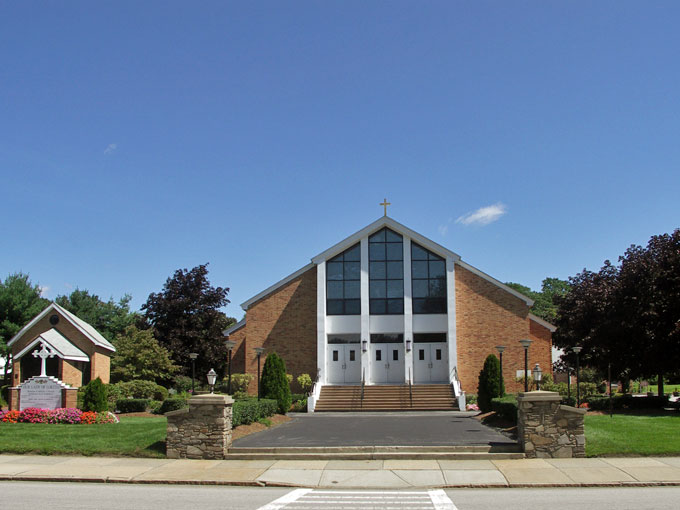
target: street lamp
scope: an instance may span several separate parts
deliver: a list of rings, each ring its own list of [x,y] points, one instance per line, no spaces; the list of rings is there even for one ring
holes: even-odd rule
[[[577,408],[580,407],[580,379],[579,358],[579,354],[583,348],[579,346],[577,346],[572,348],[572,349],[576,356],[576,369],[577,403]]]
[[[207,375],[208,384],[209,384],[211,388],[211,392],[209,393],[213,394],[214,392],[214,386],[216,381],[217,373],[211,368]]]
[[[231,383],[232,377],[231,378],[232,373],[232,369],[231,365],[232,359],[232,351],[236,344],[236,341],[226,340],[225,345],[228,351],[228,394],[232,395],[232,387]]]
[[[533,340],[527,339],[521,339],[520,342],[525,352],[524,373],[525,371],[524,384],[524,391],[527,392],[529,391],[528,386],[528,379],[529,375],[528,364],[528,350]]]
[[[540,383],[542,376],[542,372],[538,363],[536,363],[532,373],[533,377],[536,382],[536,390],[540,392]]]
[[[191,391],[192,389],[192,394],[194,394],[194,390],[195,372],[195,362],[199,354],[195,353],[190,353],[189,356],[191,360],[192,364],[192,384]]]
[[[266,350],[262,347],[255,347],[254,349],[256,353],[257,357],[258,365],[258,400],[260,400],[261,396],[261,385],[260,374],[261,360],[261,356],[264,352]]]
[[[504,351],[506,347],[501,345],[498,345],[495,347],[499,353],[500,359],[500,385],[501,395],[499,396],[503,397],[504,395],[503,374],[503,351]]]

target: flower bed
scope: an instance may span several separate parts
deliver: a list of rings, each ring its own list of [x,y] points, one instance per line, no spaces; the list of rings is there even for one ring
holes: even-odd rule
[[[91,424],[118,423],[118,419],[112,413],[106,412],[84,412],[76,408],[60,408],[52,410],[48,409],[28,408],[22,411],[0,411],[0,422],[9,423],[28,423],[51,424]]]

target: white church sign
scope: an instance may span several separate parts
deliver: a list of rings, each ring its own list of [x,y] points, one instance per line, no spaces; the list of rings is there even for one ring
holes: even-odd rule
[[[20,411],[27,408],[56,409],[62,407],[62,392],[67,386],[56,379],[52,377],[43,377],[37,376],[25,381],[20,387]]]

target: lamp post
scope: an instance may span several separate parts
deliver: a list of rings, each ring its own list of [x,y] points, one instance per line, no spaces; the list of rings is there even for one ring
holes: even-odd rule
[[[527,339],[521,339],[520,342],[525,352],[524,373],[525,371],[524,384],[524,391],[527,392],[529,391],[528,382],[529,373],[528,366],[528,350],[533,340]]]
[[[207,375],[208,384],[210,385],[211,389],[210,393],[213,394],[214,392],[214,386],[216,381],[217,373],[211,368]]]
[[[500,361],[500,385],[501,395],[499,396],[503,397],[504,395],[503,374],[503,351],[505,350],[505,346],[499,345],[495,347],[499,353]]]
[[[232,388],[231,381],[232,369],[231,365],[232,359],[232,351],[236,344],[236,341],[226,340],[225,345],[228,351],[228,394],[232,395]]]
[[[583,348],[579,346],[577,346],[572,348],[572,349],[576,356],[576,383],[577,389],[576,387],[577,397],[577,408],[580,407],[580,379],[579,358],[579,354]]]
[[[194,394],[194,390],[195,372],[195,362],[199,354],[195,353],[190,353],[189,356],[191,360],[192,364],[192,384],[191,388],[192,392],[192,396]]]
[[[261,356],[264,352],[266,350],[262,347],[258,347],[254,348],[255,352],[256,352],[258,365],[258,400],[260,400],[261,396],[261,383],[260,376],[261,360]]]
[[[542,376],[542,372],[538,363],[536,363],[532,373],[533,377],[536,382],[536,390],[540,392],[540,383]]]
[[[571,381],[570,370],[571,370],[569,366],[570,365],[566,365],[567,379],[567,389],[568,393],[567,398],[568,396],[568,400],[570,403],[571,393],[571,388],[570,381]]]

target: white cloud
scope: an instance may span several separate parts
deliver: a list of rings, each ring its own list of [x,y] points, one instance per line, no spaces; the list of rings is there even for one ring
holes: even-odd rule
[[[479,225],[484,226],[496,221],[506,214],[507,208],[503,203],[499,202],[498,203],[480,208],[473,212],[468,213],[460,217],[456,221],[456,223],[461,223],[464,225]]]
[[[438,230],[441,236],[446,236],[448,232],[448,224],[438,225]]]
[[[40,286],[40,296],[43,298],[47,298],[50,290],[50,287],[48,286]]]
[[[108,147],[104,150],[104,154],[111,154],[116,151],[117,147],[117,145],[116,143],[112,143],[107,146]]]

